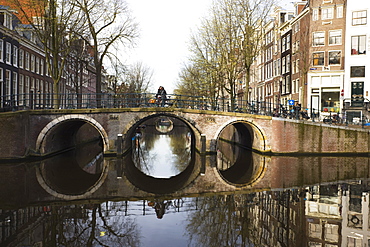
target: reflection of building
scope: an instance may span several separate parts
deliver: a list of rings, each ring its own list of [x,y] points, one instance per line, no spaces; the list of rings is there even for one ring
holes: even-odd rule
[[[309,246],[340,246],[341,239],[340,234],[342,222],[341,209],[341,192],[338,188],[338,184],[331,185],[313,186],[308,188],[307,197],[305,204],[307,228],[307,233]]]
[[[343,219],[342,236],[343,234],[342,246],[370,246],[369,209],[369,200],[368,185],[361,183],[364,181],[359,181],[348,185],[348,190],[344,192],[343,199]]]

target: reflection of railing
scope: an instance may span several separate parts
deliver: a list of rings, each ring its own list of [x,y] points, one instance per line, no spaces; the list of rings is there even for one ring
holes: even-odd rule
[[[163,202],[159,200],[151,201],[145,200],[140,201],[125,201],[111,202],[102,204],[102,210],[107,212],[109,215],[109,212],[117,211],[122,212],[122,215],[127,216],[153,215],[157,214],[156,213],[154,207],[155,203]],[[189,212],[194,211],[198,209],[198,198],[181,198],[183,199],[164,200],[162,201],[167,203],[165,214],[169,214],[181,212]]]

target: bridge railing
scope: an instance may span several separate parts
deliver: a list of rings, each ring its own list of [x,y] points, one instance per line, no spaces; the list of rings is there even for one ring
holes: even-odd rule
[[[101,108],[132,108],[155,107],[160,107],[163,105],[155,99],[155,93],[131,93],[119,94],[103,93],[99,95],[91,93],[77,94],[59,94],[59,104],[55,101],[56,95],[51,93],[29,93],[27,94],[21,94],[0,96],[0,112],[9,111],[44,109],[55,109],[57,104],[59,109],[88,109],[100,107]],[[190,109],[236,112],[287,118],[294,119],[317,121],[321,120],[330,124],[349,123],[348,121],[338,117],[340,115],[335,112],[329,112],[326,117],[320,116],[321,112],[319,109],[303,109],[298,105],[289,105],[277,104],[261,101],[247,101],[238,99],[234,101],[234,106],[232,107],[232,101],[228,98],[217,98],[213,99],[201,96],[187,95],[168,94],[163,107],[185,108]],[[357,124],[364,124],[368,122],[365,118],[360,120]]]

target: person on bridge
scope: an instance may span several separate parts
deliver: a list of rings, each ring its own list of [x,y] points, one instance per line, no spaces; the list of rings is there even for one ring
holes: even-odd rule
[[[162,107],[164,107],[166,99],[167,99],[167,95],[166,91],[163,86],[160,86],[157,92],[156,97],[158,101],[158,104],[161,104]]]

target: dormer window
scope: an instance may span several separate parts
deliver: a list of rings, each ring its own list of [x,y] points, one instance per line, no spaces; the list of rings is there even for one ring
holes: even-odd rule
[[[6,12],[0,12],[0,25],[2,25],[7,28],[10,29],[12,29],[12,15]]]

